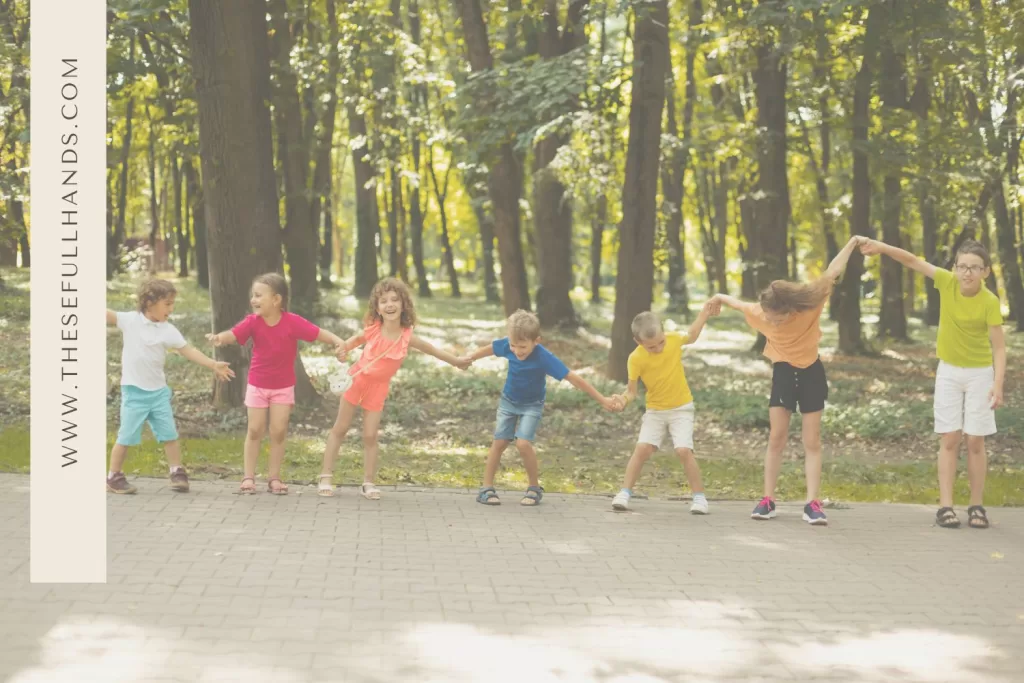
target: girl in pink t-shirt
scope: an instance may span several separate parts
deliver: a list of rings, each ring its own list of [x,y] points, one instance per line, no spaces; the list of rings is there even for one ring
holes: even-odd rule
[[[288,287],[284,277],[274,272],[254,278],[250,303],[254,312],[228,331],[206,336],[217,347],[236,343],[244,345],[251,338],[253,342],[245,399],[248,415],[248,428],[244,449],[244,474],[239,493],[252,495],[256,492],[255,475],[260,446],[269,421],[270,451],[268,491],[278,495],[288,494],[288,487],[281,481],[280,473],[284,455],[288,423],[295,400],[295,363],[298,353],[298,341],[332,343],[340,351],[344,342],[336,335],[287,310]]]
[[[413,334],[416,316],[410,291],[404,283],[394,278],[387,278],[377,283],[371,293],[362,333],[344,341],[340,356],[365,344],[362,355],[348,372],[354,378],[351,387],[344,393],[336,420],[329,433],[318,488],[318,495],[329,497],[333,495],[333,463],[354,418],[357,406],[363,408],[364,482],[359,490],[368,499],[378,500],[381,493],[374,483],[378,460],[378,446],[377,437],[385,401],[388,394],[391,380],[403,363],[410,347],[433,356],[461,369],[466,369],[469,363],[437,348]]]

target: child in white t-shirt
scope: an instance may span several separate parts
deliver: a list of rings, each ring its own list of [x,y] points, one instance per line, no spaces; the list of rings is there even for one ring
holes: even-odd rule
[[[170,487],[176,491],[187,492],[189,488],[188,476],[181,463],[181,453],[171,403],[171,390],[165,379],[164,364],[167,351],[177,352],[188,360],[213,370],[218,380],[227,381],[235,375],[227,362],[215,361],[187,343],[181,334],[168,320],[173,311],[177,292],[172,283],[164,280],[149,280],[139,288],[137,310],[132,312],[106,311],[107,325],[117,325],[123,336],[120,426],[116,442],[112,450],[107,481],[107,492],[133,495],[137,490],[127,480],[122,470],[128,447],[140,444],[143,423],[148,422],[157,440],[163,444],[170,469]]]

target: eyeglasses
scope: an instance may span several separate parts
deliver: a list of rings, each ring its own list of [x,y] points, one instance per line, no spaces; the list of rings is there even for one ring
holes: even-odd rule
[[[976,275],[981,273],[985,268],[985,266],[980,266],[974,265],[970,266],[966,265],[957,265],[956,269],[959,273],[964,274],[970,273]]]

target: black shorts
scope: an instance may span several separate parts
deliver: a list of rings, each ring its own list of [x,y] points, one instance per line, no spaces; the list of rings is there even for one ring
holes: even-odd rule
[[[776,362],[773,366],[772,388],[769,407],[785,407],[791,412],[796,412],[798,405],[801,414],[823,411],[828,395],[828,386],[824,366],[819,358],[811,365],[806,368],[797,368],[785,362]]]

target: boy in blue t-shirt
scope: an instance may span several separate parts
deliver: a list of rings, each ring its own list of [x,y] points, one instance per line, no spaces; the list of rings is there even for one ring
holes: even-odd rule
[[[550,375],[557,380],[568,380],[570,384],[587,393],[609,411],[620,411],[623,407],[621,399],[605,397],[583,378],[568,369],[564,363],[540,344],[540,326],[538,318],[534,314],[519,309],[507,319],[508,337],[497,340],[466,357],[469,363],[491,355],[509,359],[508,373],[497,411],[497,422],[492,445],[487,460],[483,486],[478,494],[477,501],[487,505],[500,505],[493,484],[502,454],[510,442],[514,439],[523,461],[530,484],[520,504],[528,506],[538,505],[545,490],[539,485],[537,456],[532,443],[542,415],[546,391],[546,377]]]

